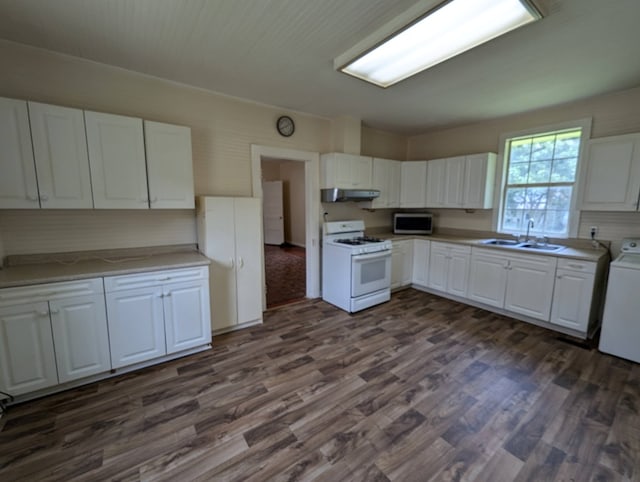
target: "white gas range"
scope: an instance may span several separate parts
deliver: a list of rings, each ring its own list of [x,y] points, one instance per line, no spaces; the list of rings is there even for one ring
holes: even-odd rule
[[[388,301],[390,297],[392,241],[364,236],[364,221],[360,220],[328,222],[323,224],[322,295],[324,300],[348,312],[355,312]]]

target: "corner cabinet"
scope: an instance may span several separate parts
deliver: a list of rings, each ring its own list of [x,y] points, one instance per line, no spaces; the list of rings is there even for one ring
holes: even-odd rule
[[[406,161],[401,163],[400,207],[405,208],[420,208],[426,206],[427,186],[427,161]]]
[[[372,189],[372,158],[358,155],[341,153],[329,153],[321,155],[321,188],[365,189]]]
[[[640,133],[627,135],[610,137],[589,140],[587,148],[585,181],[582,190],[582,200],[580,208],[587,211],[635,211],[639,210],[640,188]]]
[[[105,286],[112,364],[114,369],[134,364],[208,344],[211,340],[208,274],[206,267],[189,268],[109,277],[105,277]]]
[[[215,334],[230,331],[249,325],[262,322],[263,284],[263,272],[262,215],[260,198],[198,197],[197,202],[197,228],[199,250],[210,259],[212,328]]]
[[[143,128],[143,119],[103,113],[84,111],[94,202],[95,209],[145,209],[149,207]]]
[[[31,139],[27,103],[24,101],[4,98],[0,98],[0,150],[0,208],[9,209],[36,209],[40,207],[34,160]]]
[[[0,389],[15,396],[39,390],[107,371],[111,368],[102,278],[4,289],[0,290]]]

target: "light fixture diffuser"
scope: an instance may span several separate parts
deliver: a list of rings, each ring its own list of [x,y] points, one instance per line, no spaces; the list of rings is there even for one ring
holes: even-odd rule
[[[340,62],[341,58],[336,59],[337,68],[343,72],[379,86],[385,88],[517,28],[542,18],[540,12],[526,0],[451,0],[442,4],[425,15],[396,32],[373,48],[345,63]]]

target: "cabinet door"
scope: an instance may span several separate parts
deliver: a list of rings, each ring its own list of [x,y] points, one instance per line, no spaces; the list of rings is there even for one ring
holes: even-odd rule
[[[4,98],[0,98],[0,208],[9,209],[32,209],[40,207],[31,139],[27,106],[25,101]]]
[[[205,345],[211,342],[211,328],[209,306],[209,295],[208,284],[205,279],[198,282],[187,282],[167,285],[163,287],[166,342],[168,354],[174,353],[194,347]]]
[[[395,241],[392,246],[391,269],[391,283],[390,288],[393,289],[399,288],[402,284],[404,265],[404,252],[400,243]]]
[[[448,263],[449,252],[448,248],[436,243],[431,243],[429,266],[429,287],[442,291],[446,291],[447,287]]]
[[[97,294],[53,301],[49,302],[59,381],[62,383],[100,373],[109,371],[111,367],[109,348],[109,339],[106,316],[105,299],[103,294]]]
[[[392,208],[396,208],[400,207],[401,174],[401,161],[389,161],[389,175],[387,207]]]
[[[595,278],[593,274],[585,273],[562,269],[557,270],[556,278],[550,322],[586,333],[588,328],[594,281]]]
[[[445,163],[446,181],[445,188],[444,207],[451,208],[457,208],[462,207],[463,201],[464,189],[465,157],[456,157],[454,158],[448,158]]]
[[[372,184],[372,158],[363,156],[354,156],[351,160],[351,186],[358,189],[370,189]]]
[[[160,286],[150,288],[142,288],[120,292],[107,293],[106,298],[112,367],[117,368],[141,362],[166,355],[162,290]]]
[[[149,189],[150,207],[160,209],[173,208],[194,209],[194,190],[193,167],[191,137],[191,128],[149,121],[144,121],[147,170]]]
[[[556,258],[544,256],[532,256],[527,259],[522,258],[510,259],[508,278],[505,302],[505,309],[549,322],[554,285],[556,262]]]
[[[372,201],[371,206],[373,208],[384,208],[389,207],[389,196],[390,194],[389,189],[391,165],[392,161],[375,158],[373,161],[373,165],[372,188],[380,191],[380,196]]]
[[[463,207],[474,209],[489,209],[493,207],[493,192],[495,181],[495,174],[496,156],[493,152],[466,156],[464,176],[464,186]]]
[[[430,244],[429,240],[416,239],[413,242],[413,259],[412,282],[418,285],[427,287],[428,283],[429,258]]]
[[[426,207],[443,207],[445,203],[446,181],[446,173],[447,159],[435,159],[427,162],[427,176],[426,199]]]
[[[411,284],[413,273],[413,240],[405,240],[400,242],[403,255],[402,269],[401,286],[407,286]]]
[[[102,113],[85,111],[85,118],[94,202],[95,209],[143,209],[149,207],[144,147],[143,125],[141,119]]]
[[[29,101],[29,112],[41,207],[52,209],[92,209],[93,205],[84,118],[82,110],[38,103]]]
[[[58,381],[49,313],[47,301],[38,303],[0,308],[0,390],[15,396],[56,385]]]
[[[261,227],[261,213],[260,198],[235,198],[235,232],[236,254],[237,310],[238,323],[244,323],[257,320],[262,318],[263,263],[263,249]]]
[[[401,198],[400,205],[405,208],[418,207],[426,207],[427,161],[401,162],[401,185],[400,192]]]
[[[471,259],[470,274],[467,298],[489,305],[502,308],[504,305],[507,277],[507,268],[508,264],[504,257],[487,253],[473,251]]]
[[[586,175],[583,192],[581,209],[599,211],[635,211],[638,207],[638,197],[640,190],[640,136],[636,135],[618,136],[612,138],[596,139],[589,142],[587,158]]]
[[[447,272],[447,292],[466,298],[469,270],[469,265],[470,255],[467,250],[458,248],[451,248],[449,256]]]

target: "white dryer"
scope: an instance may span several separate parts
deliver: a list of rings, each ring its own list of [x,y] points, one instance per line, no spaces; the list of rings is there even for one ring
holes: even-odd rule
[[[640,363],[640,239],[624,239],[622,245],[620,255],[611,263],[605,303],[599,347],[600,351]]]

